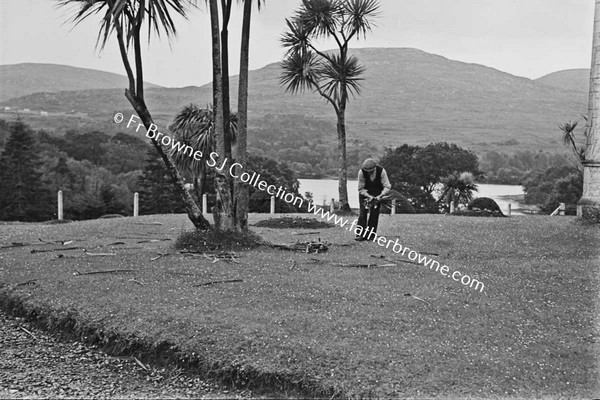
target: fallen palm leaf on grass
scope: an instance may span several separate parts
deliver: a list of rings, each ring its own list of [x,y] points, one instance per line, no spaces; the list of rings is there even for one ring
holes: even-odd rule
[[[388,264],[352,264],[335,263],[330,265],[341,267],[358,268],[365,268],[384,267],[390,267],[395,266],[397,265],[392,263]]]
[[[25,328],[21,326],[17,327],[26,333],[30,336],[35,340],[37,340],[37,337],[31,332]]]
[[[64,248],[45,249],[38,250],[34,249],[31,250],[31,253],[36,253],[51,252],[60,251],[73,250],[82,249],[81,247],[62,247]],[[86,251],[85,250],[85,249],[82,250]]]
[[[114,256],[117,254],[115,253],[93,253],[89,252],[85,249],[83,249],[85,254],[86,254],[90,256]]]
[[[194,287],[208,286],[223,283],[230,283],[243,282],[243,280],[241,279],[232,279],[234,280],[229,280],[213,281],[200,284],[194,285]]]
[[[97,274],[112,273],[133,272],[137,271],[138,270],[128,269],[116,269],[114,270],[95,271],[89,272],[85,272],[83,273],[76,270],[72,274],[76,276],[87,275]]]
[[[240,256],[233,252],[200,252],[183,250],[179,252],[186,256],[197,257],[201,257],[205,258],[213,263],[215,263],[221,260],[228,262],[240,263],[236,258]]]
[[[162,257],[168,256],[170,254],[168,253],[156,253],[159,254],[155,257],[153,257],[149,260],[154,261],[155,261],[161,258]]]
[[[329,249],[329,245],[327,242],[323,242],[319,241],[302,242],[297,242],[289,245],[283,244],[269,244],[269,246],[274,248],[291,251],[296,251],[310,253],[320,253],[325,252]]]
[[[144,370],[149,371],[149,368],[145,365],[137,358],[134,356],[133,358],[137,364],[143,368]]]
[[[431,305],[430,303],[416,296],[409,293],[405,293],[407,294],[404,294],[404,296],[412,297],[415,298],[415,299],[425,303],[429,305]]]

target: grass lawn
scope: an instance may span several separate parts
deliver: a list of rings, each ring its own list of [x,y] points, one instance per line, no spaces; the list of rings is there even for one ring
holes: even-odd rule
[[[68,323],[76,332],[134,352],[149,346],[158,352],[172,350],[211,376],[228,377],[239,384],[301,389],[310,396],[377,397],[554,397],[589,398],[600,396],[598,358],[600,354],[598,304],[600,228],[580,225],[571,217],[522,216],[507,218],[483,218],[430,215],[381,216],[379,232],[417,251],[438,254],[432,258],[486,284],[482,293],[422,266],[403,262],[409,260],[371,242],[354,242],[352,233],[336,226],[316,230],[251,227],[264,239],[276,244],[319,239],[332,244],[326,253],[307,254],[262,247],[240,253],[237,262],[179,253],[172,246],[180,232],[193,229],[185,215],[161,215],[57,224],[0,224],[0,246],[22,241],[27,246],[0,248],[0,303],[7,309],[23,303],[22,312],[36,311],[52,329]],[[394,265],[366,268],[344,268],[336,263]],[[135,270],[91,275],[85,273],[117,269]],[[194,285],[221,280],[243,280],[203,286]],[[269,216],[250,215],[251,225]],[[39,241],[71,241],[64,245],[43,243]]]

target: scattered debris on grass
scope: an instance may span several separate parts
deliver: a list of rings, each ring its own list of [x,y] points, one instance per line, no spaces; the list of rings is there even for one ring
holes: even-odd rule
[[[138,281],[135,279],[130,279],[129,281],[133,282],[134,283],[138,284],[142,286],[144,286],[146,285],[142,282]]]
[[[254,226],[261,227],[274,228],[285,229],[289,228],[302,229],[309,229],[330,228],[336,225],[327,222],[316,220],[318,219],[295,217],[281,217],[279,218],[271,218],[257,222]]]
[[[265,244],[265,243],[259,236],[252,232],[225,232],[211,228],[205,231],[196,230],[187,232],[180,234],[175,243],[175,248],[186,252],[205,253],[217,251],[222,251],[249,250]]]
[[[37,284],[37,279],[32,279],[24,282],[13,285],[16,287],[22,286],[33,285]]]
[[[159,254],[155,257],[153,257],[149,260],[154,261],[155,261],[163,257],[170,255],[170,253],[156,253]]]
[[[414,298],[429,305],[431,305],[430,303],[416,296],[409,293],[407,293],[403,295],[406,296]]]
[[[154,243],[162,241],[169,241],[173,239],[169,238],[161,238],[159,239],[144,239],[137,242],[138,243]]]
[[[406,260],[401,260],[399,259],[394,261],[399,262],[411,264],[420,265],[418,262]]]
[[[243,280],[241,279],[233,279],[231,280],[227,280],[213,281],[195,285],[193,286],[196,287],[209,286],[217,284],[226,283],[232,283],[243,282]]]
[[[310,253],[319,253],[326,252],[329,248],[329,244],[326,242],[321,242],[319,238],[319,241],[301,242],[297,242],[289,245],[283,244],[271,244],[270,247],[284,250],[295,251]]]
[[[43,243],[40,244],[54,244],[59,243],[63,245],[67,245],[72,243],[76,240],[50,240],[52,241],[45,240],[41,239],[43,238],[38,238],[39,241]],[[35,244],[39,244],[41,243],[37,243]]]
[[[37,340],[37,337],[30,331],[22,326],[18,326],[18,328],[30,336],[35,340]]]
[[[149,370],[148,366],[144,365],[137,357],[133,356],[133,358],[138,365],[142,367],[145,371],[149,371],[150,369]]]
[[[32,248],[31,253],[39,253],[48,252],[63,251],[72,250],[83,249],[84,251],[86,250],[81,247],[75,246],[71,247],[66,247],[50,249],[39,249],[41,250],[33,249]]]
[[[83,273],[76,270],[72,274],[76,276],[87,275],[98,274],[111,273],[115,273],[134,272],[138,270],[128,269],[116,269],[114,270],[95,271],[89,272],[85,272]]]
[[[350,264],[338,263],[334,263],[330,265],[341,267],[358,268],[365,268],[386,267],[390,267],[395,266],[397,265],[393,263],[385,264]]]
[[[89,252],[85,249],[84,248],[84,252],[86,255],[93,256],[116,256],[116,253],[95,253]]]

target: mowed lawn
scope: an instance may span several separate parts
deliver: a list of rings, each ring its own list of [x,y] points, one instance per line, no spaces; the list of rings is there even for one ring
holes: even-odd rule
[[[289,386],[295,384],[311,396],[376,397],[553,397],[589,398],[600,395],[598,360],[598,308],[600,228],[581,225],[572,217],[517,216],[508,218],[480,218],[437,215],[381,216],[379,233],[417,251],[438,254],[432,258],[485,284],[483,292],[467,287],[425,267],[397,260],[409,260],[371,242],[354,243],[352,233],[337,227],[316,230],[251,228],[267,241],[279,244],[318,239],[332,243],[327,253],[310,254],[263,248],[239,253],[236,262],[182,254],[172,247],[179,233],[193,228],[184,215],[162,215],[56,224],[0,224],[0,246],[22,241],[32,245],[0,249],[0,300],[6,307],[15,297],[59,322],[66,314],[77,318],[77,329],[97,328],[97,335],[117,334],[121,338],[163,349],[172,346],[214,375],[236,375],[242,383]],[[370,268],[345,267],[338,264],[379,264]],[[194,285],[221,280],[243,280],[204,286]],[[251,225],[270,216],[250,215]],[[132,269],[125,272],[82,274],[116,269]],[[39,241],[71,241],[65,245],[43,243]],[[15,286],[33,279],[35,283]]]

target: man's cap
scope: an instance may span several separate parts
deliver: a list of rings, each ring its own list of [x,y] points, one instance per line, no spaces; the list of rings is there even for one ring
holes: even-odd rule
[[[365,160],[362,165],[362,169],[369,170],[370,170],[374,169],[377,165],[377,163],[375,159],[369,158]]]

